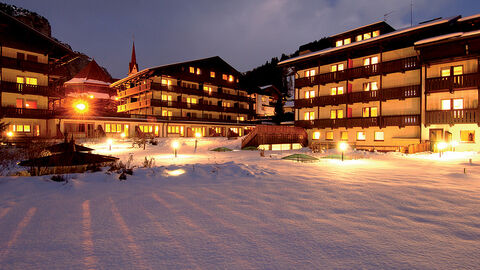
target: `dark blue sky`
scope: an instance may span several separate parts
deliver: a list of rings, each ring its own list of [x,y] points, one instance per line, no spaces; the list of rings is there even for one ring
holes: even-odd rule
[[[87,0],[76,1],[64,0],[6,0],[5,2],[37,12],[47,18],[52,26],[52,34],[58,39],[71,45],[74,50],[81,51],[96,59],[99,64],[107,68],[114,77],[120,78],[126,75],[131,54],[132,36],[134,35],[139,68],[143,69],[148,67],[218,55],[240,71],[246,71],[264,63],[271,58],[286,53],[292,53],[301,45],[320,38],[383,19],[386,13],[392,12],[387,18],[387,22],[397,29],[410,25],[410,0],[240,0],[179,0],[163,1],[143,0],[119,1]],[[480,0],[414,0],[413,24],[433,18],[459,15],[466,16],[480,13]]]

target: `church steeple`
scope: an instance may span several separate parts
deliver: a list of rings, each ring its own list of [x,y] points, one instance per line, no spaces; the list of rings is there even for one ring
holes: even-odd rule
[[[128,75],[134,74],[138,72],[138,65],[136,61],[136,57],[135,48],[134,42],[133,41],[132,53],[131,60],[129,64],[129,70]]]

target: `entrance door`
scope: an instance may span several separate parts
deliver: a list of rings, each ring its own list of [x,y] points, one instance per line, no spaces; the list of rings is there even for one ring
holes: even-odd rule
[[[87,125],[87,137],[90,138],[94,137],[94,125],[95,124],[89,123]]]
[[[443,140],[443,129],[430,129],[429,132],[430,147],[432,152],[433,151],[435,152],[437,151],[436,146],[437,146],[437,142],[439,142]]]

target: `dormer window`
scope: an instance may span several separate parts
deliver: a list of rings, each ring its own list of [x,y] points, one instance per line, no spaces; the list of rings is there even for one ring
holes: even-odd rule
[[[380,30],[375,30],[375,31],[364,33],[356,36],[356,41],[360,41],[372,38],[372,37],[376,37],[380,35]]]
[[[195,68],[193,67],[189,67],[189,72],[191,73],[195,73]]]
[[[223,74],[222,77],[223,80],[227,80],[228,78],[229,77],[225,74]]]
[[[229,82],[233,82],[234,81],[234,77],[231,75],[229,75],[229,80],[228,78]]]
[[[210,73],[210,77],[213,78],[215,78],[215,72],[211,71]]]
[[[347,38],[345,39],[336,41],[336,47],[343,46],[341,45],[346,45],[351,43],[351,38]]]
[[[199,75],[201,74],[201,70],[198,68],[197,67],[196,74]]]
[[[340,40],[336,41],[336,47],[342,46],[343,44],[343,40]]]
[[[377,30],[372,32],[372,37],[376,37],[380,35],[380,30]]]
[[[372,37],[371,33],[369,32],[370,33],[365,33],[363,34],[363,38],[364,40],[369,39]]]

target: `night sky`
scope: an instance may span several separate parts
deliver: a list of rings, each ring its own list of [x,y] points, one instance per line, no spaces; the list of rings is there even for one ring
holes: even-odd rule
[[[188,1],[178,0],[164,1],[142,0],[120,1],[86,0],[18,0],[4,2],[31,10],[47,18],[52,26],[52,35],[58,39],[71,45],[74,50],[82,52],[96,59],[99,64],[107,68],[114,77],[121,78],[127,74],[131,52],[132,40],[134,36],[139,69],[218,55],[240,71],[246,71],[264,63],[271,58],[286,53],[292,53],[301,45],[323,37],[384,19],[384,14],[391,12],[387,17],[387,22],[397,29],[410,25],[410,0],[243,0],[192,0]],[[413,24],[437,17],[447,17],[456,15],[469,16],[480,12],[480,0],[414,0]]]

